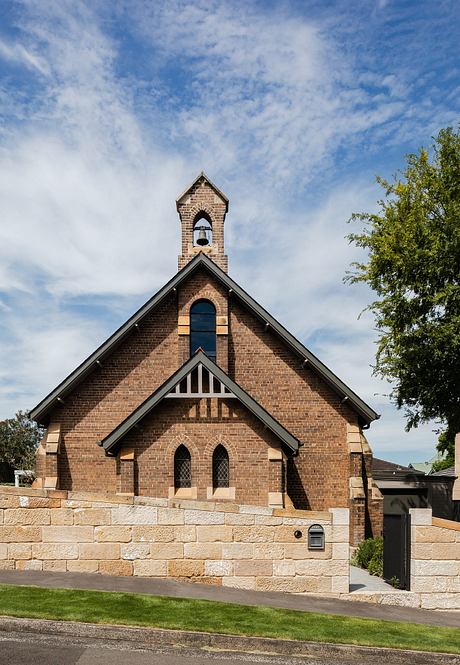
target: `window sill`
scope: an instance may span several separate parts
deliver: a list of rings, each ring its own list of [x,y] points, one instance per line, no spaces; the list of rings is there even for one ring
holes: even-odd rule
[[[212,499],[217,500],[222,499],[231,500],[235,500],[235,487],[218,488],[208,487],[207,490],[207,500]]]
[[[188,499],[192,499],[197,500],[197,487],[196,487],[185,488],[181,488],[169,487],[168,492],[168,498],[173,499],[171,498]]]

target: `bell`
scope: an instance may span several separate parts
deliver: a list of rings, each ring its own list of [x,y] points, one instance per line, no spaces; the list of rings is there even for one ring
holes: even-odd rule
[[[209,240],[208,240],[206,232],[206,227],[204,226],[199,227],[199,232],[197,240],[197,245],[204,246],[209,244]]]

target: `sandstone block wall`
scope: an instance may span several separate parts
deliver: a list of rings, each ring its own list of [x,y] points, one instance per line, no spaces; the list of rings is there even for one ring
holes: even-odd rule
[[[60,490],[40,490],[0,487],[0,569],[24,569],[89,572],[115,575],[169,577],[234,587],[269,591],[339,593],[348,592],[349,578],[348,509],[335,509],[319,512],[274,509],[266,507],[93,494]],[[325,551],[308,551],[307,530],[313,524],[320,524],[325,530]],[[298,540],[293,533],[298,530],[303,533]]]
[[[429,609],[460,609],[460,523],[432,517],[432,509],[411,509],[411,591],[420,594],[420,606]]]

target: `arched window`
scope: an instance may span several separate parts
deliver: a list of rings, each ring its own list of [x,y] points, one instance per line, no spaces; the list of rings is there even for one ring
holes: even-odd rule
[[[213,488],[228,488],[230,480],[229,467],[229,457],[227,451],[223,445],[219,444],[215,449],[213,454],[212,463]]]
[[[209,300],[199,300],[192,305],[190,312],[190,354],[193,355],[200,347],[203,351],[211,360],[216,361],[216,311],[214,306]]]
[[[174,461],[174,483],[175,489],[184,488],[191,488],[191,458],[190,453],[186,446],[182,444],[175,450]]]
[[[212,225],[211,221],[209,217],[206,213],[199,213],[196,217],[193,224],[193,246],[204,246],[212,244]]]

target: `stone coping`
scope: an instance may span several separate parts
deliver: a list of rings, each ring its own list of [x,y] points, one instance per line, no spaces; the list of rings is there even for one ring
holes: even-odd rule
[[[432,526],[434,526],[453,530],[458,531],[460,531],[460,522],[458,522],[441,518],[433,517],[432,520]]]
[[[292,508],[283,509],[264,506],[237,504],[228,502],[204,501],[185,499],[173,499],[151,497],[77,491],[36,489],[23,487],[0,486],[0,494],[25,496],[93,503],[104,503],[128,505],[136,505],[157,507],[180,508],[191,510],[201,510],[217,512],[244,514],[256,514],[276,517],[301,518],[325,522],[332,521],[333,512],[342,509],[334,508],[324,511],[317,511],[299,510]]]

